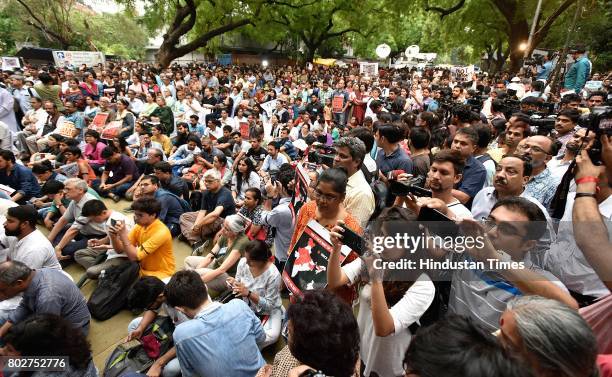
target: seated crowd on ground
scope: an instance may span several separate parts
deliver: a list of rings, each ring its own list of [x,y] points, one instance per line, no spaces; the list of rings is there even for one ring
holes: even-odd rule
[[[0,333],[2,356],[69,355],[69,367],[61,376],[97,376],[89,345],[91,310],[80,287],[102,281],[113,271],[138,265],[138,277],[123,287],[127,308],[140,313],[126,329],[126,340],[145,342],[152,325],[167,315],[174,326],[173,345],[156,356],[147,376],[509,376],[580,376],[611,375],[612,250],[608,229],[612,220],[612,137],[588,131],[583,120],[612,97],[609,77],[600,91],[585,92],[567,85],[558,93],[543,91],[547,80],[505,74],[459,78],[447,70],[381,70],[378,77],[361,76],[357,67],[342,68],[177,66],[161,70],[139,62],[75,69],[29,68],[0,74],[0,97],[13,101],[1,124],[0,177]],[[482,262],[517,263],[521,268],[421,268],[398,271],[376,266],[403,262],[405,255],[395,246],[371,244],[371,235],[400,238],[437,232],[421,221],[430,213],[455,223],[463,236],[481,237],[483,244],[460,250],[439,241],[424,243],[412,257],[448,264]],[[325,237],[324,265],[316,261],[313,244],[301,248],[303,236],[314,229]],[[306,271],[323,278],[325,289],[295,289],[296,274]],[[543,102],[554,104],[555,121],[546,123],[531,116]],[[72,263],[82,267],[82,279],[76,283],[63,269]],[[348,236],[367,239],[363,250],[346,250]],[[176,242],[185,243],[193,252],[182,261],[175,255]],[[599,142],[601,164],[593,164],[594,155],[585,150]],[[141,376],[133,370],[124,376]]]

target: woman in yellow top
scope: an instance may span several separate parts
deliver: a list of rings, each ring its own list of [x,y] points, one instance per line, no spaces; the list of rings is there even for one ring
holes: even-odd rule
[[[172,150],[172,141],[168,136],[163,133],[163,127],[159,124],[152,126],[152,134],[151,141],[157,142],[162,145],[163,151],[167,156],[171,154]]]
[[[113,249],[120,253],[124,253],[132,261],[138,261],[140,265],[140,276],[155,276],[162,280],[171,277],[175,271],[175,261],[173,251],[171,233],[164,223],[157,218],[162,208],[160,202],[153,198],[142,198],[133,202],[131,207],[134,211],[135,227],[128,233],[127,229],[121,221],[110,227],[109,232]]]

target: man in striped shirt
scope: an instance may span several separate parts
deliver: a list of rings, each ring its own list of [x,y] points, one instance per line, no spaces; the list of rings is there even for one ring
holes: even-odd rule
[[[500,200],[494,206],[483,227],[471,220],[464,220],[461,225],[466,236],[481,237],[484,246],[468,248],[466,253],[454,253],[449,256],[454,261],[484,261],[485,269],[458,269],[453,271],[449,303],[449,312],[472,317],[488,330],[495,331],[498,327],[499,318],[505,309],[507,302],[515,296],[526,295],[537,295],[561,301],[574,308],[578,308],[576,301],[570,296],[566,288],[554,275],[532,264],[527,254],[536,244],[546,230],[546,219],[537,205],[524,198],[515,197]],[[499,268],[500,262],[515,262],[520,268]]]

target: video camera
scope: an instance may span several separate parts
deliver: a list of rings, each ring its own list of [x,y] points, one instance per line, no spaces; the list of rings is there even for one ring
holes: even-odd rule
[[[540,135],[545,136],[549,135],[552,130],[554,129],[556,121],[556,115],[542,116],[538,114],[534,114],[530,116],[530,123],[531,127],[535,130],[536,135]]]
[[[579,123],[580,126],[587,128],[589,133],[594,133],[594,140],[592,146],[587,150],[590,160],[596,165],[602,165],[603,162],[601,154],[602,152],[601,135],[612,136],[612,106],[601,106],[592,108],[591,113],[584,117],[580,118]]]
[[[331,167],[333,166],[333,163],[336,152],[334,147],[330,147],[316,142],[311,147],[315,148],[308,153],[308,162],[309,162],[321,165],[325,165]]]

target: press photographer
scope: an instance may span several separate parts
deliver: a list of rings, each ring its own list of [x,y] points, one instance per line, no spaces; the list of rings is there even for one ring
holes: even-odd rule
[[[421,207],[426,206],[439,211],[445,215],[453,219],[472,218],[471,212],[458,200],[453,195],[453,188],[462,180],[465,163],[459,152],[448,150],[442,150],[434,156],[430,169],[427,176],[427,186],[431,191],[410,184],[410,180],[411,176],[407,174],[400,174],[395,184],[392,182],[390,188],[392,194],[397,195],[395,205],[400,206],[404,205],[418,214]]]

